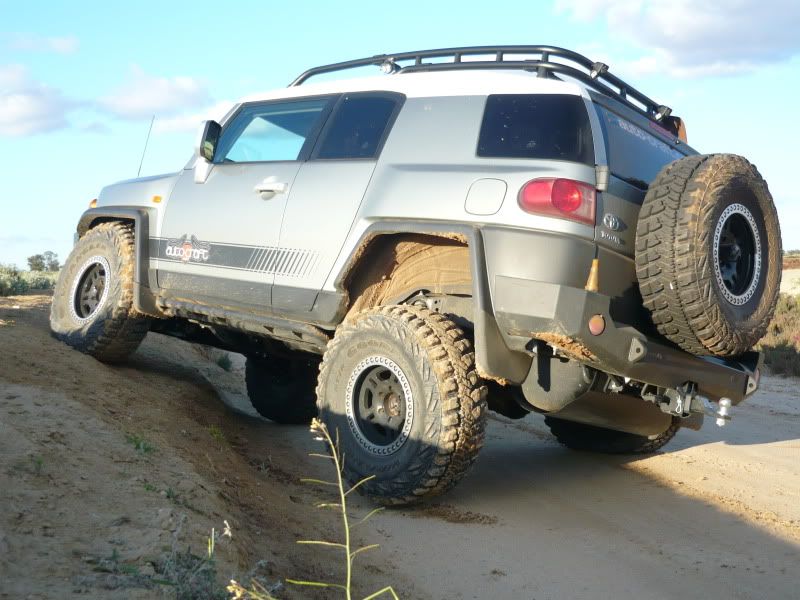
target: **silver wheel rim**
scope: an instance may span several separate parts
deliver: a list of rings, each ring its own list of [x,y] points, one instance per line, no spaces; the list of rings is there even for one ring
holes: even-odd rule
[[[759,284],[762,267],[762,250],[760,236],[756,222],[748,208],[741,204],[737,203],[728,206],[719,217],[714,231],[713,260],[715,277],[718,287],[726,300],[732,305],[742,306],[752,299]]]
[[[69,307],[71,315],[77,322],[84,323],[90,321],[104,305],[107,299],[112,272],[108,261],[105,257],[97,255],[91,257],[84,262],[78,270],[71,287],[69,297]],[[102,279],[102,286],[97,284]]]
[[[386,456],[396,453],[408,440],[413,423],[414,415],[413,399],[410,384],[407,377],[396,363],[390,359],[380,356],[371,356],[359,362],[353,370],[349,379],[346,392],[346,415],[349,428],[359,445],[369,453],[380,456]],[[381,434],[381,428],[392,431]],[[375,418],[369,419],[370,409]]]

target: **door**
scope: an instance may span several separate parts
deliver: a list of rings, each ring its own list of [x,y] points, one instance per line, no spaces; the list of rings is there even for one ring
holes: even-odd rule
[[[276,311],[289,315],[306,313],[312,308],[317,295],[327,278],[351,228],[376,165],[381,149],[404,100],[401,94],[382,92],[345,94],[339,99],[308,162],[301,166],[285,211],[279,242],[279,252],[286,256],[286,268],[276,271],[273,292],[273,305]]]
[[[183,296],[213,305],[247,305],[261,310],[271,307],[271,290],[274,276],[283,261],[277,248],[282,216],[300,168],[313,146],[334,98],[319,97],[307,99],[244,104],[222,131],[209,174],[204,183],[195,183],[193,171],[184,171],[178,180],[166,207],[159,239],[158,284],[168,296]]]

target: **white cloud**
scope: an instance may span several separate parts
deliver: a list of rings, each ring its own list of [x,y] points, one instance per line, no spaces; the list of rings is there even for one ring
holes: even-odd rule
[[[124,119],[134,119],[145,118],[155,115],[157,119],[161,116],[171,116],[184,109],[202,105],[208,101],[208,94],[205,84],[193,77],[179,76],[171,78],[152,76],[146,73],[139,66],[132,66],[128,81],[109,95],[100,99],[99,106],[111,114]]]
[[[89,123],[81,125],[77,128],[82,131],[88,133],[105,135],[110,133],[111,129],[104,122],[94,121]]]
[[[627,37],[650,53],[625,66],[632,74],[665,73],[678,77],[695,77],[709,75],[726,75],[755,69],[759,65],[787,60],[800,52],[800,38],[796,33],[800,25],[800,2],[792,0],[673,0],[667,4],[657,0],[556,0],[555,12],[566,12],[578,21],[591,21],[599,17],[605,18],[610,35]]]
[[[9,46],[15,50],[54,52],[61,54],[70,54],[76,52],[80,46],[78,38],[72,36],[46,37],[25,33],[14,34],[10,37]]]
[[[31,79],[25,67],[18,65],[0,66],[0,136],[21,136],[60,129],[67,125],[66,113],[72,104],[62,96],[61,92]]]
[[[231,101],[221,101],[202,110],[187,114],[181,114],[173,117],[160,119],[157,116],[154,125],[154,132],[159,133],[194,131],[198,129],[201,122],[210,119],[220,121],[235,104]]]

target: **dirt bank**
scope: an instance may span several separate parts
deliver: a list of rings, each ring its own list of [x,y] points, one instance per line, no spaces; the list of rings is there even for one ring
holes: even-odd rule
[[[162,583],[187,547],[202,557],[210,531],[229,521],[234,539],[220,539],[215,568],[219,577],[244,577],[257,566],[262,581],[279,585],[287,576],[331,580],[341,577],[340,562],[328,551],[297,546],[297,538],[336,539],[338,521],[312,506],[325,495],[298,482],[298,477],[326,475],[324,466],[306,456],[319,448],[304,427],[280,427],[251,416],[242,392],[240,360],[228,372],[215,364],[214,355],[152,333],[127,366],[107,367],[54,341],[47,332],[47,297],[0,298],[0,598],[174,598],[176,588]],[[683,431],[661,454],[646,458],[596,456],[566,451],[552,440],[538,415],[514,422],[492,418],[486,446],[473,472],[448,497],[419,509],[385,512],[360,531],[361,541],[381,543],[381,549],[365,556],[358,574],[358,588],[366,593],[391,582],[404,598],[724,598],[792,598],[796,593],[796,572],[800,556],[800,415],[796,380],[766,377],[759,395],[738,409],[729,429],[707,425],[702,432]],[[288,587],[276,593],[281,598],[320,597]],[[357,498],[353,509],[363,513],[369,505]]]

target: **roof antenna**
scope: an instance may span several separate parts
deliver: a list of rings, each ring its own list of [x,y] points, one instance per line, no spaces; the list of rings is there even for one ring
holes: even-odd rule
[[[153,114],[151,121],[148,131],[139,167],[137,174],[137,179],[140,175],[146,151],[153,125],[155,117]]]

